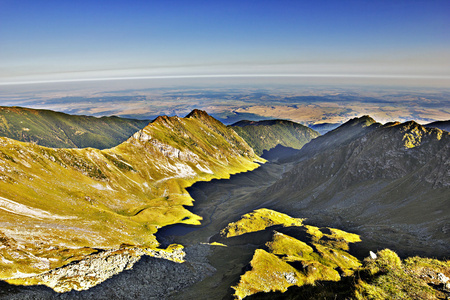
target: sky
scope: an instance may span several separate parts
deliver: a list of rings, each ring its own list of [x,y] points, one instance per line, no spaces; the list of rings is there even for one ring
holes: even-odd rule
[[[156,78],[163,76],[269,76],[360,76],[418,78],[441,81],[444,86],[450,84],[450,2],[437,0],[353,1],[266,1],[262,0],[220,1],[106,1],[0,0],[0,85],[46,81],[60,81],[147,77]]]

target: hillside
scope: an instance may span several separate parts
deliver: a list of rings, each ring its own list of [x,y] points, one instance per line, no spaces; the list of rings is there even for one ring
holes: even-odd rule
[[[66,275],[57,273],[34,277],[28,276],[42,273],[82,259],[81,267],[87,264],[103,268],[100,262],[112,255],[121,268],[132,267],[132,257],[150,254],[166,258],[178,252],[179,246],[171,246],[165,253],[156,252],[159,244],[154,235],[160,227],[177,223],[200,224],[201,218],[183,207],[191,205],[193,200],[185,189],[195,182],[227,177],[231,174],[251,170],[259,166],[254,162],[259,159],[248,145],[235,132],[202,111],[195,110],[184,118],[162,116],[132,136],[125,142],[111,149],[99,150],[91,148],[79,149],[53,149],[0,137],[0,218],[2,222],[0,236],[3,246],[0,250],[0,278],[16,284],[46,284],[59,291],[88,288],[107,278],[88,281],[82,273],[67,279],[68,274],[79,274],[68,269]],[[96,255],[105,249],[111,252],[83,260],[88,254]],[[104,271],[87,269],[90,275]]]
[[[293,122],[285,120],[266,120],[262,121],[240,121],[230,126],[237,133],[253,148],[258,155],[262,155],[264,150],[269,150],[279,145],[296,149],[299,149],[311,140],[319,136],[319,133],[303,125]]]
[[[100,149],[104,149],[113,147],[127,140],[132,134],[148,125],[149,120],[137,120],[114,117],[103,117],[99,118],[88,116],[70,115],[49,110],[40,110],[18,107],[0,107],[0,136],[6,137],[20,141],[35,143],[42,146],[60,148],[83,148],[90,147]]]
[[[381,125],[369,116],[363,116],[363,117],[351,119],[342,125],[335,129],[330,131],[324,135],[318,137],[312,142],[305,145],[299,153],[290,159],[294,161],[299,160],[303,160],[312,156],[318,153],[327,151],[348,143],[359,137],[364,135],[377,128]]]
[[[352,120],[338,128],[310,142],[296,154],[294,167],[277,182],[267,189],[261,192],[273,208],[288,211],[301,211],[312,220],[331,226],[343,226],[351,228],[369,239],[376,245],[383,245],[399,250],[403,253],[413,252],[437,256],[449,255],[447,246],[450,242],[448,216],[450,212],[447,204],[450,190],[450,162],[448,156],[450,152],[450,136],[448,132],[432,128],[426,128],[414,122],[378,124],[365,117]],[[401,242],[397,241],[399,235],[403,236]]]

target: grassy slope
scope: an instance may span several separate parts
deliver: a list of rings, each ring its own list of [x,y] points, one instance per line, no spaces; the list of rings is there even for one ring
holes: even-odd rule
[[[54,149],[16,141],[6,138],[0,138],[0,215],[1,222],[0,239],[3,246],[0,250],[0,278],[20,277],[24,274],[39,273],[63,265],[81,255],[91,252],[93,248],[116,248],[123,244],[155,248],[159,245],[153,234],[162,226],[177,223],[200,224],[200,218],[186,210],[182,205],[192,205],[192,199],[184,189],[196,181],[217,178],[227,178],[230,174],[250,170],[257,167],[253,150],[232,130],[200,111],[195,111],[187,118],[169,117],[160,117],[125,142],[114,148],[105,150],[91,149]]]
[[[259,209],[242,217],[239,221],[229,224],[222,234],[230,237],[263,230],[270,226],[278,225],[298,227],[303,234],[302,240],[278,232],[274,232],[272,240],[266,243],[267,250],[257,249],[250,263],[252,269],[241,276],[239,283],[235,288],[235,298],[242,299],[253,294],[260,292],[286,291],[290,286],[302,286],[306,284],[314,284],[317,280],[328,281],[339,281],[341,277],[338,270],[347,276],[353,275],[353,270],[361,266],[358,260],[346,252],[348,248],[348,243],[359,242],[359,236],[336,229],[322,228],[302,224],[303,220],[294,218],[268,209]]]
[[[70,115],[58,112],[47,110],[39,110],[17,107],[0,107],[0,136],[6,137],[25,142],[32,142],[44,146],[62,148],[82,148],[89,147],[103,149],[114,147],[129,138],[132,134],[148,125],[149,121],[145,120],[137,120],[114,117],[103,117],[99,118],[88,116],[84,116]]]
[[[232,237],[239,236],[246,233],[255,232],[263,230],[271,226],[277,225],[290,226],[302,226],[303,219],[293,218],[285,214],[280,213],[272,210],[262,208],[264,209],[259,209],[247,214],[243,215],[241,219],[235,222],[230,223],[221,231],[221,235],[227,237],[227,238]]]
[[[236,123],[231,126],[255,151],[258,155],[262,154],[264,150],[269,150],[280,144],[284,146],[299,149],[311,140],[320,135],[317,132],[303,125],[293,122],[285,120],[271,120],[267,121],[261,121],[257,122],[243,121]]]
[[[348,253],[348,244],[362,241],[358,235],[332,228],[320,228],[308,225],[304,225],[300,223],[293,227],[298,227],[297,232],[304,231],[297,238],[275,231],[271,241],[267,242],[265,249],[256,249],[250,263],[251,269],[242,275],[238,284],[234,286],[236,299],[242,299],[255,294],[257,299],[333,299],[338,296],[342,299],[445,299],[447,291],[440,277],[445,276],[450,278],[450,261],[440,261],[435,259],[416,257],[408,258],[402,261],[395,252],[387,249],[377,252],[376,258],[367,258],[362,262]],[[266,230],[265,225],[274,224],[290,225],[294,218],[266,209],[260,209],[252,213],[244,215],[242,219],[227,226],[235,229],[236,235],[244,235],[255,231],[256,227],[260,230]],[[258,226],[249,226],[250,223],[262,225]]]

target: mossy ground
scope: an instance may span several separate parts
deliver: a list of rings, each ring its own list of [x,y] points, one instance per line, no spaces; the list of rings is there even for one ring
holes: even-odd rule
[[[269,209],[262,208],[250,213],[244,215],[240,220],[231,223],[225,228],[221,231],[221,235],[227,237],[227,238],[242,235],[247,233],[265,230],[267,228],[275,225],[292,226],[303,226],[303,219],[293,218],[285,214],[280,213]]]
[[[355,286],[355,299],[362,299],[445,299],[450,296],[450,290],[444,288],[444,284],[439,279],[439,273],[450,278],[450,261],[440,261],[435,259],[416,257],[408,258],[402,261],[395,252],[385,249],[378,252],[376,259],[366,259],[363,266],[359,272],[358,279]]]

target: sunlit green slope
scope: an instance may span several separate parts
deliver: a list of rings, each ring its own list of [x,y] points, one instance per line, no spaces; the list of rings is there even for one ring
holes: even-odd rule
[[[49,110],[40,110],[18,107],[0,107],[0,136],[6,137],[21,141],[35,143],[42,146],[62,148],[82,148],[89,147],[101,149],[110,148],[115,146],[127,140],[132,134],[148,125],[149,120],[137,120],[114,117],[104,117],[98,118],[90,116],[86,116],[70,115]]]
[[[117,147],[105,150],[89,149],[53,149],[0,137],[0,279],[15,278],[52,269],[93,251],[93,248],[109,249],[127,245],[134,245],[153,248],[158,246],[154,233],[162,226],[177,223],[199,224],[201,218],[187,211],[182,205],[192,205],[193,200],[186,191],[186,187],[197,181],[215,178],[227,178],[230,174],[255,169],[258,165],[254,161],[259,159],[248,145],[236,133],[202,111],[195,110],[185,118],[171,117],[160,117]]]

